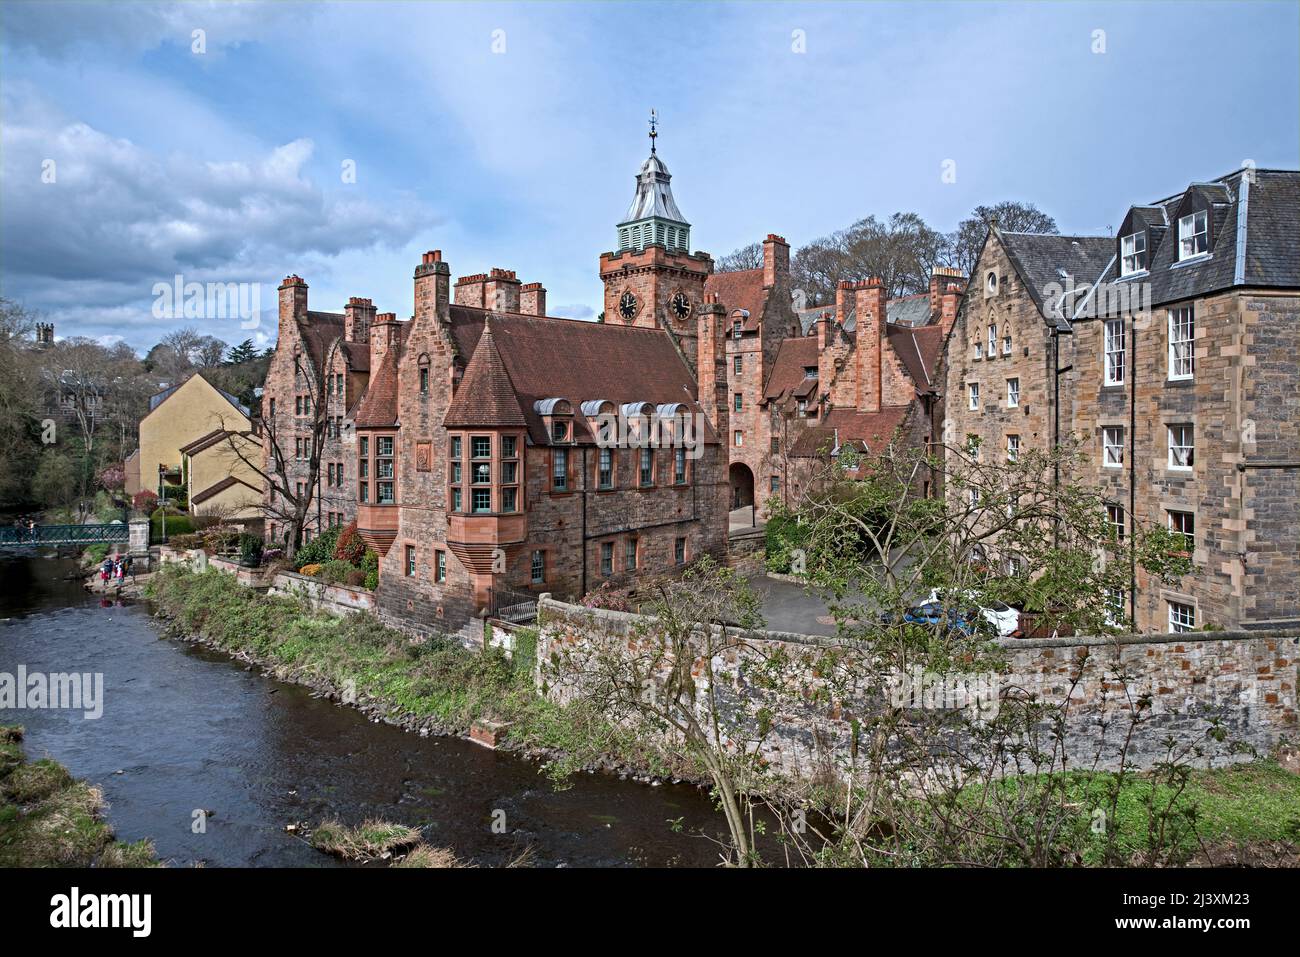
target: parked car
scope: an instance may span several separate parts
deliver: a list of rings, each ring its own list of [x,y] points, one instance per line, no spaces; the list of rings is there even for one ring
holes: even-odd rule
[[[940,588],[934,588],[925,600],[926,604],[943,604],[955,601],[965,605],[973,605],[994,630],[999,637],[1014,637],[1021,629],[1020,610],[1000,601],[986,602],[982,604],[975,600],[975,596],[968,592],[960,593],[950,596]]]
[[[986,623],[981,621],[978,611],[973,608],[958,608],[946,607],[943,603],[936,601],[927,601],[906,610],[901,617],[903,622],[933,627],[943,625],[946,629],[968,636],[973,634],[982,627],[987,627]],[[893,613],[884,613],[880,619],[883,624],[891,624],[897,619]]]

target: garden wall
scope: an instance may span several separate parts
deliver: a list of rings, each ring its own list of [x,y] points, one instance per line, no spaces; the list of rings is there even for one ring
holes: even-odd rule
[[[1221,763],[1249,758],[1249,749],[1228,754],[1229,743],[1265,752],[1297,735],[1297,661],[1300,657],[1300,632],[1249,632],[1005,640],[1007,673],[895,676],[895,704],[914,713],[924,709],[992,715],[1006,697],[1022,689],[1048,702],[1066,704],[1065,754],[1071,767],[1118,768],[1134,709],[1142,716],[1128,747],[1128,765],[1145,768],[1167,758],[1166,739],[1206,744],[1206,754],[1194,764]],[[763,638],[714,657],[713,667],[724,709],[768,707],[773,713],[773,732],[762,750],[765,758],[789,776],[811,776],[831,766],[847,767],[854,736],[854,718],[884,702],[851,692],[822,704],[812,704],[827,687],[816,670],[821,653],[838,646],[833,638],[766,632]],[[599,642],[621,654],[640,619],[637,615],[586,608],[555,601],[546,595],[539,602],[538,683],[542,692],[559,701],[571,698],[581,677],[555,668],[573,649]],[[808,664],[796,678],[802,694],[771,695],[754,682],[758,662],[779,649]],[[1226,743],[1217,745],[1207,734],[1217,718],[1226,733]],[[970,729],[955,722],[953,746],[964,747]]]

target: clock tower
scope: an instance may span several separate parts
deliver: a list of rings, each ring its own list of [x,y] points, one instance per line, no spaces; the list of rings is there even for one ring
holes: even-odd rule
[[[690,251],[690,227],[675,203],[670,186],[671,174],[656,152],[657,117],[652,110],[650,122],[651,153],[639,171],[634,199],[622,221],[617,225],[618,247],[600,256],[600,273],[604,286],[605,322],[668,330],[692,368],[696,365],[699,308],[704,299],[704,283],[713,270],[713,261],[707,253]]]

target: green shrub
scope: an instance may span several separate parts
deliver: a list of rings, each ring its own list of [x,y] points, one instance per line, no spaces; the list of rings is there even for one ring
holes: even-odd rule
[[[195,530],[193,522],[189,516],[181,514],[173,514],[169,512],[166,517],[166,532],[169,539],[173,536],[193,533]],[[162,512],[159,510],[154,512],[151,519],[152,535],[160,539],[163,532]]]
[[[356,569],[350,562],[337,559],[332,559],[321,563],[321,578],[332,584],[341,584],[345,583],[349,574]]]
[[[364,580],[364,587],[372,591],[377,589],[379,577],[377,569],[366,572]]]
[[[334,554],[340,529],[336,527],[327,530],[316,538],[300,547],[294,556],[294,566],[300,570],[306,564],[321,564],[334,558]]]
[[[364,572],[377,572],[379,567],[379,557],[377,553],[372,550],[367,550],[364,554],[360,566]]]
[[[260,565],[263,552],[263,543],[261,538],[254,534],[245,532],[239,536],[238,543],[241,563],[250,566]]]
[[[766,569],[779,573],[790,573],[795,552],[805,548],[808,531],[807,527],[800,525],[795,516],[781,506],[777,505],[767,523],[765,531]]]
[[[86,550],[85,554],[91,563],[96,565],[101,564],[107,555],[110,547],[109,543],[100,542],[90,545]]]

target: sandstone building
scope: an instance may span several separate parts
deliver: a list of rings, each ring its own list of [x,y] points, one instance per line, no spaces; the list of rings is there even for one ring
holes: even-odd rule
[[[1091,478],[1108,492],[1108,512],[1117,534],[1131,538],[1135,527],[1159,524],[1183,534],[1196,569],[1172,588],[1134,568],[1128,590],[1113,597],[1116,609],[1143,631],[1288,627],[1300,622],[1300,381],[1296,364],[1300,335],[1300,172],[1244,169],[1128,210],[1116,237],[1032,236],[991,229],[947,345],[946,438],[953,445],[978,436],[983,454],[1012,455],[1025,448],[1049,448],[1072,434],[1083,442],[1093,464]]]

